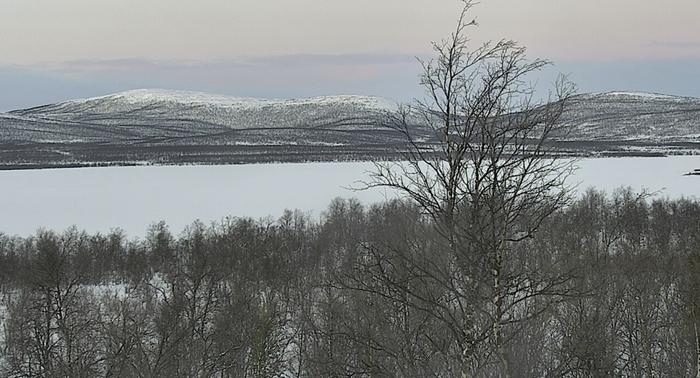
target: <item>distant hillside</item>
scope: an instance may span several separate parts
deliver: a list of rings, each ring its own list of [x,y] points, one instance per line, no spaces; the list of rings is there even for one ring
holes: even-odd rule
[[[384,126],[388,115],[397,109],[397,105],[386,99],[367,96],[335,96],[290,100],[271,100],[231,97],[192,92],[157,90],[134,90],[101,97],[63,102],[0,114],[0,169],[122,164],[210,164],[314,160],[323,161],[398,158],[407,145],[401,134]],[[611,92],[611,93],[575,95],[561,121],[572,126],[570,134],[560,137],[557,143],[564,152],[575,155],[688,153],[700,150],[700,99],[641,93]],[[424,129],[423,140],[430,143],[431,137]]]
[[[691,141],[700,142],[700,99],[638,92],[610,92],[597,94],[583,94],[574,97],[562,118],[561,122],[574,126],[568,138],[576,140],[595,140],[618,141],[640,140],[677,141]]]
[[[66,102],[10,112],[11,125],[0,128],[0,138],[5,141],[135,143],[151,142],[181,144],[199,143],[214,144],[229,144],[239,142],[249,144],[277,142],[273,140],[240,139],[236,136],[242,131],[261,130],[275,130],[285,140],[283,129],[344,130],[363,130],[372,129],[381,115],[397,107],[383,98],[358,96],[341,96],[323,97],[295,100],[268,100],[211,95],[205,93],[157,90],[136,90],[100,97]]]

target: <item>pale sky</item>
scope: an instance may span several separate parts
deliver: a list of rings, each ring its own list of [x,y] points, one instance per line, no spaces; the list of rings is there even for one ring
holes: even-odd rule
[[[425,43],[447,34],[454,23],[454,15],[460,4],[454,0],[170,0],[0,0],[4,5],[0,17],[0,33],[3,37],[2,61],[13,63],[32,63],[50,61],[139,58],[162,60],[178,59],[193,60],[225,59],[246,56],[404,52],[413,53],[427,49]]]
[[[429,56],[431,41],[447,37],[454,26],[461,3],[455,0],[37,0],[0,0],[0,110],[69,98],[96,95],[118,90],[153,86],[265,97],[281,97],[344,93],[376,94],[401,99],[416,95],[418,68],[413,56]],[[470,13],[481,23],[473,35],[474,42],[509,37],[527,47],[531,56],[552,59],[560,69],[570,74],[583,90],[632,89],[700,96],[700,0],[482,0]],[[608,88],[614,84],[625,88]]]

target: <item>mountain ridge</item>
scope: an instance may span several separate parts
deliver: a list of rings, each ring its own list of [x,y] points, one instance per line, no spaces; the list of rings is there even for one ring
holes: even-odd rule
[[[84,99],[78,99],[0,113],[0,168],[55,165],[124,164],[147,161],[156,164],[212,164],[280,161],[397,159],[408,146],[403,134],[387,126],[387,119],[400,105],[382,97],[354,95],[325,96],[296,99],[264,99],[219,95],[197,92],[150,89],[139,89]],[[700,98],[686,97],[643,92],[614,91],[574,95],[560,121],[570,127],[571,132],[558,137],[553,141],[563,153],[576,156],[672,154],[700,153]],[[434,137],[428,130],[417,125],[415,130],[427,145]]]
[[[350,104],[386,110],[395,110],[397,106],[389,99],[377,96],[357,95],[337,95],[306,97],[285,99],[230,96],[197,91],[169,90],[157,89],[138,89],[125,91],[94,97],[74,99],[22,109],[10,110],[8,114],[23,113],[49,108],[61,108],[110,102],[135,105],[162,104],[193,105],[201,105],[214,107],[238,109],[246,109],[276,106],[325,105]]]

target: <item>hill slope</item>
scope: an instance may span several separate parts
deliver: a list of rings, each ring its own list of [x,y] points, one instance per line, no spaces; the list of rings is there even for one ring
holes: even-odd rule
[[[384,112],[393,110],[392,103],[381,98],[358,96],[341,96],[323,97],[295,100],[268,100],[211,95],[203,93],[193,92],[154,90],[134,90],[101,97],[66,102],[10,112],[8,117],[13,117],[17,122],[11,130],[7,126],[0,129],[2,140],[13,140],[59,142],[88,141],[110,143],[120,143],[152,141],[179,143],[192,138],[205,139],[207,143],[224,144],[231,142],[230,136],[244,130],[320,129],[337,130],[362,130],[371,129],[379,116]]]
[[[609,92],[596,94],[583,94],[574,97],[562,118],[561,121],[574,127],[569,138],[577,140],[605,140],[609,141],[642,140],[653,140],[700,141],[700,99],[638,92]]]
[[[406,145],[401,134],[384,126],[387,115],[396,110],[398,106],[385,99],[366,96],[335,96],[290,100],[269,100],[213,95],[195,92],[156,90],[135,90],[100,97],[70,101],[0,114],[0,169],[101,164],[138,164],[151,163],[174,164],[193,163],[208,164],[253,162],[397,158]],[[561,121],[571,126],[571,133],[560,137],[557,143],[565,152],[576,155],[685,153],[700,151],[700,99],[643,93],[612,92],[574,96]],[[421,135],[430,140],[428,132]]]

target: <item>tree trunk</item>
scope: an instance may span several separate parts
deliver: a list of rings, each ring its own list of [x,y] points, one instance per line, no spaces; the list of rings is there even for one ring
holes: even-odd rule
[[[503,297],[501,293],[502,256],[500,247],[496,254],[494,273],[494,299],[493,297],[495,311],[494,315],[493,332],[494,341],[496,352],[499,358],[501,366],[501,370],[500,377],[510,378],[509,365],[505,353],[502,330],[500,322],[503,317]]]
[[[471,375],[471,368],[470,364],[472,356],[473,348],[471,335],[473,326],[472,321],[471,313],[467,310],[464,315],[464,322],[463,326],[464,330],[464,338],[462,348],[462,354],[461,369],[462,367],[461,376],[463,378],[469,378]]]
[[[700,378],[700,336],[698,333],[697,320],[694,320],[694,329],[696,345],[696,378]]]

